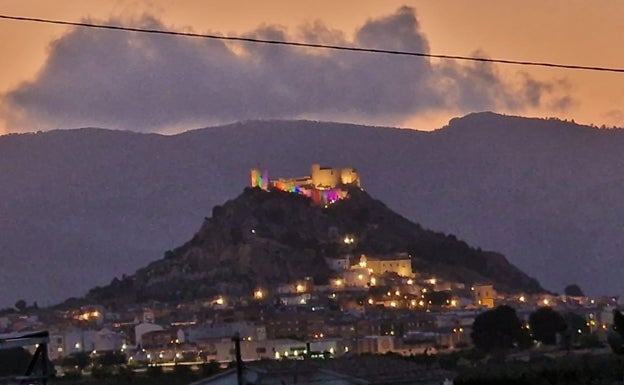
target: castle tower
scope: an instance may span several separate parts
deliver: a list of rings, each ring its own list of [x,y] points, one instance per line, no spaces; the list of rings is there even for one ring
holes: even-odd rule
[[[253,168],[250,172],[251,187],[258,187],[264,190],[268,190],[269,186],[268,170],[261,170]]]

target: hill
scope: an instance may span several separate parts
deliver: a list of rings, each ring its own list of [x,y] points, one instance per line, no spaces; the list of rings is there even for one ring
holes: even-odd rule
[[[4,267],[0,272],[0,307],[14,304],[18,297],[48,305],[70,296],[83,295],[88,289],[134,271],[161,257],[165,251],[184,243],[215,206],[238,194],[249,182],[249,167],[267,168],[273,176],[301,175],[314,163],[358,168],[365,190],[408,219],[417,220],[424,227],[452,233],[472,245],[504,253],[512,263],[538,279],[548,289],[556,291],[570,283],[579,283],[586,293],[624,293],[624,284],[613,267],[620,263],[624,184],[621,172],[624,161],[624,131],[603,130],[555,120],[520,118],[480,112],[450,121],[449,125],[433,132],[305,121],[254,121],[197,130],[170,136],[95,129],[68,130],[0,136],[0,258]]]
[[[310,275],[318,284],[328,284],[331,272],[324,259],[347,253],[377,255],[404,252],[411,253],[413,266],[426,277],[435,276],[471,285],[476,282],[491,281],[500,291],[536,293],[544,291],[537,282],[510,264],[502,255],[475,249],[451,235],[429,231],[397,214],[358,188],[351,189],[349,197],[325,208],[314,204],[310,199],[300,195],[279,191],[266,191],[256,188],[247,188],[240,196],[212,209],[212,217],[206,219],[198,232],[184,245],[166,253],[164,258],[138,270],[135,275],[114,280],[110,285],[92,289],[87,296],[87,300],[95,302],[160,300],[165,301],[202,298],[223,294],[236,295],[250,295],[257,287],[276,288],[278,284],[290,284]],[[357,240],[354,246],[345,246],[342,240],[347,233]]]

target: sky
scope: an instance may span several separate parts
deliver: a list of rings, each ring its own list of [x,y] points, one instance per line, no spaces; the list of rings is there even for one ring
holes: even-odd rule
[[[429,130],[441,127],[454,117],[477,111],[491,111],[522,116],[555,117],[588,124],[624,127],[624,74],[457,61],[227,42],[217,40],[156,35],[0,20],[0,134],[90,126],[146,132],[174,133],[200,127],[251,119],[309,119],[402,127]],[[421,0],[294,1],[286,0],[246,1],[181,0],[174,2],[162,0],[4,0],[0,2],[0,14],[210,34],[400,50],[449,55],[475,55],[491,58],[624,68],[624,50],[620,50],[624,1],[549,0],[499,1]]]

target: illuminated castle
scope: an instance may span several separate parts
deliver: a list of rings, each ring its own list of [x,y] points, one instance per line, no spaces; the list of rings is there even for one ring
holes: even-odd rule
[[[318,164],[312,164],[310,176],[295,178],[271,180],[270,181],[267,170],[251,169],[251,186],[261,188],[267,190],[273,188],[284,191],[301,194],[307,196],[317,204],[327,205],[344,198],[348,195],[347,186],[354,186],[360,187],[360,181],[359,176],[356,170],[352,168],[340,168],[322,167]]]

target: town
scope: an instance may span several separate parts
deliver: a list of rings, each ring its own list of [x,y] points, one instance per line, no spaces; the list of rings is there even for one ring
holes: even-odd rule
[[[89,364],[106,355],[131,368],[187,366],[195,368],[213,362],[225,367],[236,361],[327,359],[372,354],[393,354],[405,356],[445,354],[473,347],[471,335],[476,317],[503,304],[512,307],[526,328],[530,328],[530,317],[538,308],[551,308],[562,314],[575,327],[569,343],[588,347],[605,342],[614,322],[614,311],[622,304],[612,297],[589,298],[575,285],[567,287],[564,294],[545,293],[502,293],[490,282],[456,282],[414,270],[410,253],[370,254],[354,253],[359,240],[355,234],[337,233],[332,235],[341,245],[341,253],[324,259],[332,274],[328,283],[318,284],[308,275],[291,282],[256,288],[245,295],[233,296],[225,293],[212,297],[173,302],[150,301],[113,308],[97,303],[72,305],[71,299],[58,306],[43,309],[19,300],[14,309],[4,309],[0,315],[0,333],[7,335],[48,330],[47,357],[54,363],[57,376],[88,373],[95,367]],[[265,190],[276,189],[306,196],[316,205],[325,207],[349,196],[347,186],[361,188],[359,174],[353,169],[339,169],[312,165],[310,177],[269,180],[267,171],[251,170],[251,187]],[[255,230],[251,228],[244,240],[254,242]]]

